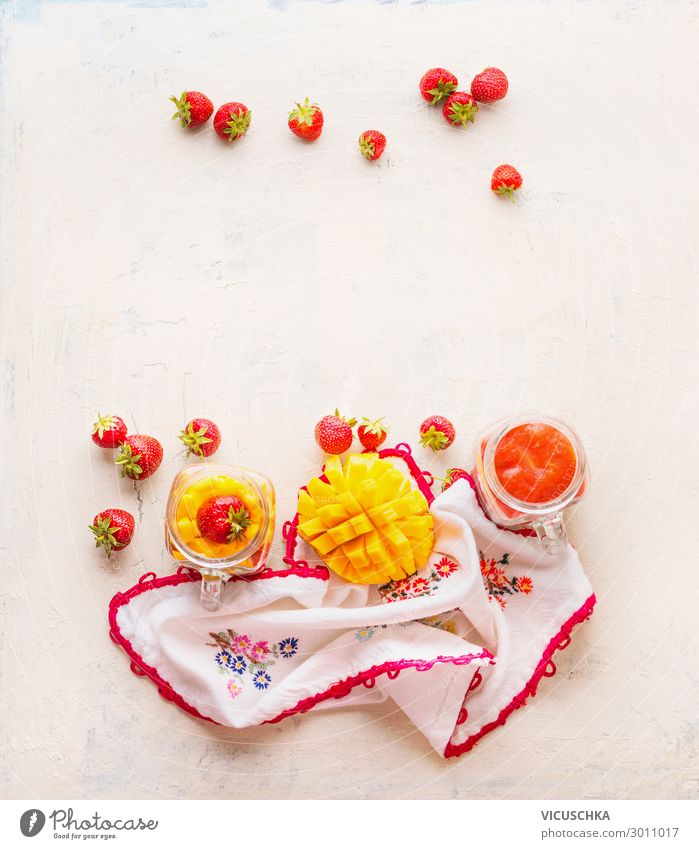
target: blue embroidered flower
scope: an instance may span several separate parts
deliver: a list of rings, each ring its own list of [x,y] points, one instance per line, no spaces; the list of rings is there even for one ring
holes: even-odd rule
[[[229,668],[230,668],[236,673],[242,675],[245,671],[247,667],[247,663],[243,655],[236,655],[232,660]]]
[[[298,647],[298,638],[288,637],[278,643],[278,648],[281,655],[286,658],[292,657],[297,653]]]
[[[219,666],[224,667],[231,669],[233,668],[232,666],[233,658],[230,652],[226,650],[222,650],[217,653],[215,657],[216,662]]]
[[[256,688],[260,690],[263,690],[268,688],[271,682],[271,677],[263,668],[254,673],[253,678],[253,683]]]
[[[355,638],[360,642],[364,642],[368,640],[373,636],[375,632],[375,628],[370,626],[366,626],[359,629],[355,632]]]

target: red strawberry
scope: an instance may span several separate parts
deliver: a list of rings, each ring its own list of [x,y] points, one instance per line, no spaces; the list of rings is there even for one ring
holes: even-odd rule
[[[506,164],[502,164],[495,169],[492,175],[491,182],[491,188],[497,195],[507,195],[514,203],[514,192],[520,188],[523,182],[521,174],[513,166]]]
[[[102,416],[98,412],[98,419],[93,426],[92,433],[92,439],[99,447],[106,448],[116,448],[119,444],[123,442],[127,434],[127,427],[123,420],[117,416]]]
[[[458,468],[451,468],[447,470],[446,476],[443,480],[441,491],[443,492],[452,486],[453,483],[460,479],[469,479],[469,475],[464,469]]]
[[[315,439],[320,448],[328,454],[341,454],[350,448],[353,440],[353,433],[352,429],[356,423],[356,419],[345,420],[336,409],[334,415],[325,416],[318,422],[315,428]]]
[[[119,509],[107,509],[97,514],[89,527],[95,537],[96,547],[103,547],[109,559],[113,551],[119,551],[129,545],[134,535],[135,523],[134,517],[129,512]]]
[[[251,523],[249,510],[241,499],[235,496],[217,496],[209,499],[200,506],[197,513],[196,522],[202,537],[211,542],[221,544],[231,543],[241,538]]]
[[[473,96],[465,92],[456,92],[447,98],[444,104],[442,111],[445,118],[451,125],[456,126],[460,125],[465,127],[468,122],[474,122],[476,112],[478,111],[478,106]]]
[[[377,449],[385,440],[389,431],[385,426],[381,424],[383,417],[372,422],[369,418],[363,417],[361,425],[357,428],[357,435],[361,444],[368,450],[373,451]]]
[[[426,447],[430,447],[433,451],[443,450],[449,447],[453,443],[456,433],[453,425],[447,418],[437,415],[425,419],[419,427],[419,431],[422,445]]]
[[[318,139],[322,132],[324,120],[323,115],[317,103],[311,103],[307,97],[303,104],[296,102],[296,108],[291,111],[289,115],[288,125],[292,132],[299,137],[307,141],[314,141]]]
[[[370,161],[375,161],[379,159],[383,153],[386,145],[386,138],[384,134],[376,130],[367,130],[359,136],[359,147],[360,151],[365,158]]]
[[[208,121],[214,110],[213,102],[201,92],[193,91],[189,92],[185,91],[180,98],[173,96],[169,99],[176,105],[177,111],[172,115],[172,119],[179,118],[182,127],[192,127],[200,125]]]
[[[212,455],[218,450],[221,440],[221,433],[217,425],[208,419],[200,418],[195,418],[188,423],[184,430],[180,433],[179,438],[187,448],[187,458],[192,453],[196,454],[201,457],[208,457]]]
[[[434,68],[427,71],[420,80],[419,87],[422,98],[434,105],[438,103],[450,96],[458,88],[458,81],[455,75],[443,68]]]
[[[251,110],[246,106],[239,102],[228,102],[219,108],[214,117],[214,128],[217,134],[224,140],[229,142],[233,142],[245,135],[249,128],[251,120]]]
[[[159,441],[153,437],[146,435],[132,435],[126,437],[120,448],[120,452],[117,456],[116,465],[121,466],[121,477],[128,477],[134,480],[142,480],[152,475],[159,467],[163,458],[163,448]]]
[[[508,81],[504,72],[497,68],[489,67],[482,72],[474,77],[471,86],[471,92],[477,101],[484,103],[490,103],[498,101],[505,97],[508,91]]]

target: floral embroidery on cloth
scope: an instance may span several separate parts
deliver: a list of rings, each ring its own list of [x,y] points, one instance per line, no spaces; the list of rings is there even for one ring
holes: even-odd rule
[[[506,606],[508,596],[518,593],[528,595],[534,588],[532,579],[526,575],[517,577],[508,578],[503,567],[509,565],[509,553],[504,553],[500,560],[486,559],[483,552],[479,552],[480,560],[480,567],[487,591],[489,601],[495,600],[503,610]]]
[[[379,587],[378,590],[384,602],[389,603],[416,597],[432,595],[438,584],[452,575],[458,568],[458,564],[443,556],[433,567],[428,577],[412,576],[396,581],[392,581]]]
[[[244,679],[247,673],[251,678],[254,687],[260,691],[268,689],[273,679],[268,670],[280,658],[290,658],[297,654],[300,641],[295,637],[287,637],[277,643],[270,643],[266,640],[255,641],[248,635],[239,633],[231,629],[225,631],[210,632],[209,636],[215,641],[206,645],[219,649],[216,653],[214,659],[220,673],[231,676],[227,682],[227,691],[232,699],[240,695],[244,688]]]

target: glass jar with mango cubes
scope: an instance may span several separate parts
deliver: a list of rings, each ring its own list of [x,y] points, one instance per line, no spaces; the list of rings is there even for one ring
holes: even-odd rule
[[[199,571],[202,575],[202,606],[209,611],[219,609],[222,582],[234,574],[253,574],[263,569],[273,537],[275,517],[275,496],[272,482],[264,475],[241,467],[213,464],[204,464],[185,468],[174,479],[167,502],[165,528],[166,545],[172,557]]]

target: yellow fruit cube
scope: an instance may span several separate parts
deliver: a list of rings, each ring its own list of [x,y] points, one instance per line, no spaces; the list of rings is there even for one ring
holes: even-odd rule
[[[300,516],[312,518],[312,517],[316,516],[317,510],[314,500],[305,490],[301,490],[298,495],[298,502],[297,511]]]
[[[177,525],[180,537],[183,542],[187,544],[199,536],[199,532],[195,522],[188,518],[185,517],[177,520]]]
[[[363,536],[346,542],[343,549],[352,564],[355,568],[359,569],[371,566],[371,561],[366,552]]]
[[[318,519],[330,528],[348,519],[350,515],[342,504],[333,504],[318,508]]]
[[[353,539],[358,535],[351,523],[351,521],[346,521],[332,528],[328,528],[327,533],[336,545],[341,545]]]
[[[326,524],[320,516],[317,516],[313,518],[299,523],[298,528],[299,532],[304,539],[310,540],[325,532],[326,528]]]
[[[315,502],[317,507],[335,502],[335,491],[331,484],[322,481],[318,478],[313,478],[307,485],[308,491]]]

